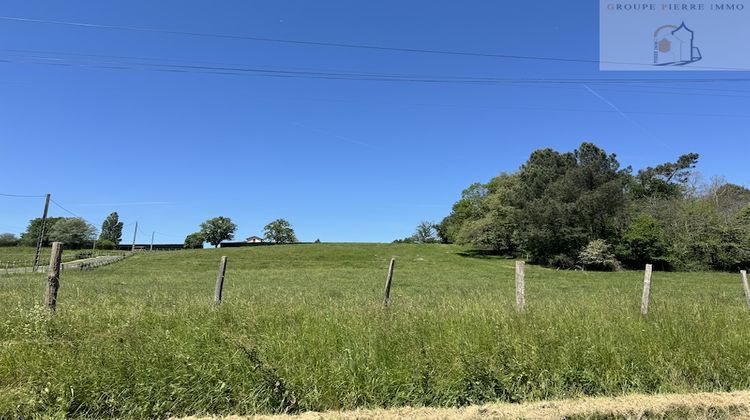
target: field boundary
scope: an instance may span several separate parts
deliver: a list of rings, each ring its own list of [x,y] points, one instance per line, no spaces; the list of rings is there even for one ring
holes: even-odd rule
[[[97,268],[124,260],[133,254],[118,255],[110,255],[98,256],[61,263],[62,271],[66,270],[77,269],[81,270]],[[34,273],[33,267],[29,266],[27,267],[16,267],[12,268],[4,267],[6,268],[0,267],[0,275],[5,274],[11,274]],[[47,273],[47,267],[42,264],[36,272],[39,273]]]
[[[623,418],[630,419],[671,417],[696,419],[733,418],[750,419],[750,391],[738,391],[734,392],[714,392],[683,394],[663,394],[651,395],[637,394],[618,397],[591,397],[576,399],[532,402],[519,404],[501,403],[459,408],[417,408],[409,407],[393,409],[383,409],[302,413],[297,415],[239,416],[229,416],[224,418],[231,420],[249,419],[262,420],[312,420],[339,419],[343,420],[406,419],[428,420],[437,419],[551,419],[574,418]],[[202,417],[189,417],[184,419],[196,420]]]

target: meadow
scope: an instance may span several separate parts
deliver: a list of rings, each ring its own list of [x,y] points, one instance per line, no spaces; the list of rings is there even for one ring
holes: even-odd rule
[[[56,314],[42,308],[45,274],[0,274],[0,418],[35,417],[158,417],[196,415],[295,413],[304,411],[413,406],[453,407],[492,402],[523,402],[571,397],[742,390],[750,388],[750,312],[745,305],[738,273],[654,273],[649,316],[639,314],[642,272],[604,273],[554,270],[526,265],[526,311],[515,311],[514,261],[451,245],[311,244],[170,252],[142,252],[122,262],[93,270],[63,272]],[[213,289],[220,256],[229,257],[222,305],[213,306]],[[397,258],[390,308],[382,309],[384,279],[391,256]]]

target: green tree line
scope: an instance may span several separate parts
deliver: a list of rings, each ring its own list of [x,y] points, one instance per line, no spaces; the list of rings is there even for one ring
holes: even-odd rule
[[[631,167],[622,167],[614,154],[609,154],[592,143],[583,143],[573,152],[559,152],[548,148],[534,151],[518,171],[499,175],[486,183],[474,183],[464,190],[449,215],[435,226],[441,242],[467,244],[509,255],[521,256],[533,262],[564,268],[578,267],[595,269],[640,268],[646,263],[653,263],[659,269],[686,270],[733,270],[750,266],[750,189],[717,179],[707,185],[696,186],[698,155],[694,153],[682,155],[677,160],[633,172]]]

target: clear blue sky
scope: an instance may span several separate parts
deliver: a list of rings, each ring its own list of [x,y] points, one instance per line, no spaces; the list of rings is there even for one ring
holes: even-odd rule
[[[180,242],[206,218],[228,215],[239,225],[238,238],[262,233],[262,226],[276,218],[288,218],[303,241],[388,241],[409,235],[420,220],[441,220],[467,185],[519,167],[534,149],[548,147],[568,151],[589,140],[618,155],[622,164],[639,168],[675,159],[680,153],[700,152],[700,169],[707,178],[719,174],[738,184],[750,185],[748,158],[750,82],[697,83],[613,86],[594,83],[533,86],[308,79],[199,71],[163,71],[152,65],[200,64],[215,68],[227,64],[244,67],[451,77],[628,79],[747,77],[747,72],[636,73],[599,71],[597,63],[521,60],[339,48],[0,20],[0,156],[2,160],[1,194],[52,194],[55,201],[99,227],[106,214],[117,210],[127,224],[125,236],[129,242],[133,223],[139,220],[144,232],[138,239],[146,243],[157,230],[157,242]],[[428,49],[598,60],[598,2],[410,1],[72,1],[33,2],[10,0],[0,4],[0,16],[218,34]],[[42,199],[0,198],[0,231],[19,233],[42,209]],[[137,61],[102,56],[145,58],[151,67],[132,64]],[[51,215],[68,215],[53,205]]]

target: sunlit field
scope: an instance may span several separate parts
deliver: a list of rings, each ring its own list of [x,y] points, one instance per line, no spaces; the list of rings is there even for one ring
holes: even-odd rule
[[[526,265],[526,311],[515,311],[514,261],[448,245],[312,244],[208,250],[142,253],[121,262],[94,270],[63,272],[56,314],[42,308],[45,274],[0,274],[0,417],[58,416],[63,417],[154,417],[211,414],[245,414],[407,406],[458,406],[491,402],[516,402],[585,396],[615,396],[624,394],[739,390],[750,388],[750,313],[744,303],[739,273],[654,273],[649,316],[644,319],[639,312],[643,274],[639,272],[606,273],[559,271]],[[220,256],[229,256],[223,304],[213,306],[213,289]],[[388,261],[394,256],[396,264],[390,308],[381,307]]]

